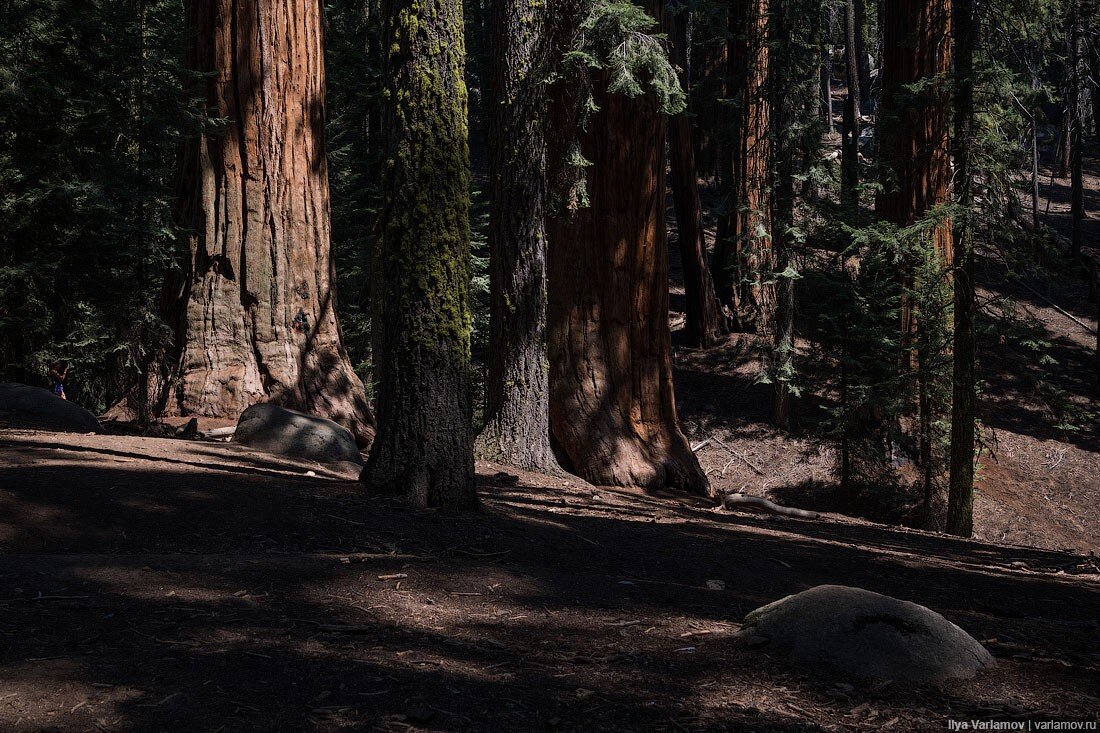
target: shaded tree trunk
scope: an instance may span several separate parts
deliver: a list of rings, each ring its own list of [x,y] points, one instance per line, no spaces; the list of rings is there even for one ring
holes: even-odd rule
[[[845,81],[847,89],[843,110],[841,199],[851,211],[853,223],[857,221],[859,205],[858,187],[859,167],[859,118],[861,106],[860,81],[858,62],[858,41],[859,31],[856,20],[855,6],[861,0],[846,0],[844,8],[845,50],[844,58],[845,66]]]
[[[598,73],[593,87],[598,108],[579,135],[581,154],[593,164],[587,168],[590,205],[574,212],[559,212],[549,221],[549,294],[550,418],[553,441],[565,468],[595,484],[658,488],[675,487],[699,493],[709,492],[709,484],[679,427],[673,391],[668,314],[668,267],[665,222],[664,125],[655,100],[648,97],[632,99],[606,92],[606,75]],[[567,79],[556,91],[566,98],[577,84]],[[554,144],[568,144],[559,128],[553,136]],[[648,9],[661,18],[660,5]],[[552,108],[570,108],[569,102]]]
[[[684,88],[689,98],[689,107],[693,110],[694,118],[691,122],[695,147],[698,174],[704,178],[715,177],[720,185],[727,184],[727,172],[722,165],[725,155],[726,142],[720,132],[728,113],[727,107],[719,101],[725,97],[728,62],[728,42],[722,38],[716,42],[714,29],[701,21],[705,16],[701,13],[692,19],[686,6],[682,13],[689,14],[685,21],[685,27],[689,21],[693,26],[687,42],[691,51],[690,76],[693,86]]]
[[[860,94],[859,99],[860,109],[863,113],[873,108],[871,96],[871,80],[870,61],[867,46],[866,0],[853,0],[854,6],[854,38],[855,56],[858,72]]]
[[[686,111],[669,119],[669,147],[672,188],[677,225],[679,246],[684,273],[686,305],[686,340],[691,346],[708,347],[714,343],[724,330],[724,318],[720,310],[706,256],[706,245],[694,152],[691,140],[691,128]],[[680,84],[685,90],[690,87],[687,71],[687,46],[686,9],[676,13],[666,12],[665,19],[671,42],[671,61],[680,68]]]
[[[459,0],[386,0],[383,8],[384,48],[388,49],[387,70],[388,174],[383,232],[372,266],[374,305],[372,322],[377,335],[378,433],[361,479],[379,492],[403,494],[414,505],[465,508],[476,504],[469,387],[470,339],[469,163],[462,7]]]
[[[1069,92],[1066,113],[1068,117],[1069,162],[1071,183],[1071,255],[1075,260],[1080,257],[1082,244],[1082,224],[1084,216],[1082,156],[1082,132],[1083,124],[1081,108],[1082,96],[1081,11],[1081,0],[1071,0],[1071,9],[1069,33]]]
[[[824,42],[822,50],[822,60],[820,72],[820,97],[821,101],[820,110],[821,116],[824,123],[824,131],[831,136],[835,131],[832,109],[832,75],[833,71],[832,52],[832,34],[834,26],[835,9],[829,4],[823,11],[824,21]]]
[[[773,386],[771,421],[776,428],[790,429],[795,344],[794,340],[795,280],[793,275],[794,249],[796,154],[800,149],[806,150],[806,134],[796,132],[799,111],[813,98],[813,81],[804,79],[803,69],[812,70],[816,52],[800,50],[811,47],[805,40],[814,37],[816,30],[797,32],[793,26],[798,15],[790,2],[777,0],[773,5],[769,28],[769,40],[776,48],[770,61],[771,71],[769,90],[772,118],[772,160],[774,171],[773,222],[772,239],[777,276],[776,291],[776,325],[771,375]]]
[[[334,269],[330,249],[328,177],[324,141],[324,86],[321,7],[305,0],[273,4],[249,0],[190,0],[185,8],[191,36],[187,53],[188,67],[204,75],[196,79],[211,115],[228,120],[224,129],[188,141],[183,152],[179,220],[188,232],[188,256],[180,288],[173,294],[169,322],[175,324],[178,359],[171,371],[164,413],[234,418],[251,404],[268,401],[336,420],[350,429],[364,446],[372,436],[372,419],[361,382],[352,369],[343,346],[337,316]]]
[[[976,357],[973,226],[968,219],[956,223],[954,231],[953,295],[954,307],[952,402],[949,465],[948,504],[946,528],[949,533],[969,538],[973,529],[973,493],[975,450]],[[966,217],[972,205],[972,187],[973,175],[970,152],[974,106],[974,59],[977,41],[974,25],[973,0],[953,0],[953,23],[955,35],[954,124],[953,152],[956,188],[955,197]]]
[[[545,134],[543,120],[546,98],[540,43],[544,35],[544,9],[522,0],[496,0],[490,8],[492,50],[489,115],[490,281],[491,310],[486,425],[476,444],[479,457],[531,470],[558,471],[549,438],[549,377],[546,346],[546,303],[547,293],[545,212],[547,191]]]
[[[883,58],[878,130],[879,158],[892,176],[883,181],[883,190],[877,195],[876,210],[880,217],[901,227],[911,227],[934,207],[947,201],[951,174],[948,144],[948,100],[943,79],[951,68],[950,0],[904,0],[883,16]],[[900,368],[907,381],[901,398],[917,408],[915,424],[902,428],[916,442],[916,461],[922,472],[926,521],[931,521],[934,499],[938,498],[940,475],[932,432],[945,408],[938,398],[939,386],[936,369],[944,354],[932,352],[931,336],[947,329],[945,309],[921,315],[911,294],[936,285],[939,275],[919,281],[920,258],[908,253],[899,263],[899,284],[902,290],[901,332],[904,357]],[[953,262],[951,224],[944,220],[924,233],[924,245],[942,272]],[[925,85],[914,95],[911,85]]]
[[[719,286],[719,298],[730,310],[736,328],[768,335],[774,334],[775,302],[775,287],[768,282],[774,265],[770,236],[770,183],[769,179],[770,147],[768,128],[770,111],[766,91],[768,68],[767,25],[768,21],[768,0],[738,0],[731,8],[730,86],[727,96],[738,101],[732,127],[733,189],[725,213],[719,223],[719,235],[715,250],[715,266],[723,275],[715,278]]]

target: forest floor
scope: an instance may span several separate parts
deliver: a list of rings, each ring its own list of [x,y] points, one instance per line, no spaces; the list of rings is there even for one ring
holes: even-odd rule
[[[991,255],[980,268],[985,327],[982,344],[984,453],[977,497],[975,541],[894,527],[895,515],[849,518],[834,511],[834,453],[814,432],[824,396],[808,390],[790,435],[767,428],[768,387],[756,384],[755,337],[735,336],[712,350],[675,349],[677,398],[687,432],[714,484],[822,511],[815,521],[718,511],[692,497],[642,494],[478,464],[482,510],[463,514],[414,510],[364,491],[354,474],[213,442],[117,435],[97,436],[0,429],[0,732],[93,731],[758,731],[935,731],[955,720],[1095,719],[1100,712],[1100,545],[1100,430],[1091,398],[1096,320],[1085,282],[1069,271],[1011,271]],[[815,678],[731,639],[748,610],[824,582],[858,586],[932,607],[985,643],[999,663],[973,680],[943,686],[857,685]],[[1054,227],[1064,225],[1064,182],[1043,186]],[[673,323],[681,319],[682,290],[673,289]],[[1087,242],[1100,243],[1096,218],[1088,221]]]
[[[948,720],[1094,719],[1100,708],[1100,583],[1094,560],[1078,555],[956,539],[825,515],[814,521],[719,512],[696,500],[608,489],[478,464],[482,510],[463,514],[414,510],[364,491],[352,475],[213,442],[3,430],[0,444],[0,730],[14,733],[46,731],[308,731],[379,730],[944,731]],[[926,604],[981,639],[999,661],[994,669],[942,688],[887,684],[870,687],[813,679],[731,639],[746,611],[823,582],[853,585]]]

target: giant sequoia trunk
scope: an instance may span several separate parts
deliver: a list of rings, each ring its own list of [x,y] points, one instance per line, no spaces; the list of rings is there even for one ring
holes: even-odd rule
[[[546,237],[544,219],[547,189],[544,120],[546,98],[542,59],[545,29],[544,6],[531,5],[527,0],[498,0],[491,5],[492,45],[489,116],[490,272],[491,308],[486,424],[477,444],[480,457],[533,470],[557,470],[557,464],[549,442],[549,379],[546,346]]]
[[[880,217],[901,227],[910,227],[927,216],[932,208],[948,200],[951,172],[949,154],[949,100],[945,76],[951,68],[950,0],[904,0],[883,16],[883,47],[882,84],[878,131],[879,157],[888,173],[875,205]],[[914,295],[943,284],[952,260],[952,237],[950,221],[942,220],[924,230],[922,247],[929,256],[924,265],[911,247],[899,263],[899,283],[902,289],[901,337],[905,355],[901,367],[907,386],[901,396],[916,409],[916,421],[902,425],[905,434],[916,443],[917,462],[921,470],[926,512],[931,512],[941,473],[940,457],[935,454],[934,430],[946,413],[938,369],[944,360],[943,347],[933,343],[947,329],[946,308],[935,307],[922,314]],[[929,264],[941,271],[929,276]],[[917,276],[922,269],[926,277]]]
[[[729,97],[737,101],[732,133],[733,184],[726,211],[719,221],[715,253],[715,277],[720,299],[730,308],[736,327],[766,335],[774,333],[775,289],[769,282],[774,263],[770,240],[769,125],[769,107],[765,87],[768,74],[768,49],[767,44],[768,0],[736,0],[730,11],[731,32]]]
[[[575,212],[561,212],[550,221],[549,290],[550,419],[553,438],[566,467],[594,484],[638,486],[654,489],[670,486],[701,493],[708,490],[708,482],[680,429],[673,392],[668,314],[668,272],[664,206],[665,195],[663,122],[654,99],[630,99],[606,92],[606,78],[596,79],[595,97],[599,107],[580,134],[581,153],[593,164],[587,168],[590,205]]]
[[[203,74],[198,80],[211,115],[227,120],[223,129],[206,133],[187,143],[183,156],[180,222],[189,232],[189,255],[170,319],[175,325],[178,358],[170,377],[165,413],[233,418],[253,403],[268,401],[334,419],[350,428],[363,445],[370,440],[372,420],[362,384],[353,371],[343,347],[337,318],[334,269],[330,252],[329,196],[324,138],[324,88],[321,4],[308,0],[269,3],[256,0],[190,0],[186,11],[192,34],[187,56],[189,67]]]
[[[672,180],[671,184],[677,223],[678,239],[684,276],[686,308],[685,334],[688,344],[699,347],[707,347],[713,344],[724,330],[724,318],[719,308],[710,271],[707,262],[705,236],[694,151],[691,138],[691,128],[686,111],[669,119],[669,151]],[[681,88],[690,89],[687,69],[688,61],[688,38],[686,18],[687,9],[674,13],[666,13],[665,20],[672,44],[671,61],[679,68]]]
[[[383,234],[372,263],[373,326],[377,335],[378,432],[361,479],[377,491],[403,494],[413,505],[467,507],[476,504],[469,388],[469,167],[462,8],[460,0],[386,0],[383,10],[383,39],[387,55],[387,177]]]

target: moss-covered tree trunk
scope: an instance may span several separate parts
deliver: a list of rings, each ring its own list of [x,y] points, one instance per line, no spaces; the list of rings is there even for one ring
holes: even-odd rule
[[[675,487],[699,493],[708,492],[708,483],[679,426],[673,391],[668,313],[668,269],[665,221],[664,124],[656,101],[648,96],[632,99],[608,93],[605,74],[598,73],[593,85],[598,108],[580,133],[580,150],[587,161],[589,205],[574,212],[559,212],[549,221],[549,337],[552,435],[566,468],[594,484],[636,486],[652,489]],[[576,84],[566,79],[561,95],[568,98]],[[652,17],[661,17],[661,7],[649,4]]]
[[[383,11],[387,103],[385,123],[388,131],[386,197],[382,236],[372,263],[373,326],[376,336],[378,432],[361,479],[375,490],[404,495],[413,505],[468,508],[476,504],[469,383],[469,167],[462,8],[460,0],[385,0]]]
[[[883,15],[883,62],[881,74],[881,97],[877,128],[879,159],[886,174],[875,204],[879,217],[900,227],[910,227],[928,217],[932,208],[948,201],[951,176],[949,149],[950,102],[946,77],[951,67],[950,0],[904,0]],[[899,284],[902,291],[901,338],[904,355],[900,368],[905,379],[901,399],[916,410],[915,419],[902,419],[902,434],[913,444],[924,493],[924,520],[932,525],[942,497],[942,455],[935,432],[949,410],[941,381],[949,343],[949,309],[937,300],[937,291],[949,283],[953,248],[951,223],[943,218],[922,231],[920,247],[908,246],[899,260]],[[928,307],[921,312],[922,299]]]
[[[769,102],[767,97],[768,57],[767,35],[769,0],[736,0],[731,7],[730,79],[727,94],[737,102],[732,129],[732,191],[720,222],[714,257],[719,297],[731,312],[734,327],[768,336],[774,333],[775,287],[770,282],[774,262],[770,239],[770,176]]]
[[[311,0],[269,3],[256,0],[188,0],[186,11],[191,34],[187,57],[188,67],[204,75],[196,79],[211,115],[226,120],[225,126],[188,141],[182,154],[180,222],[188,231],[188,257],[179,289],[171,294],[169,321],[175,325],[177,360],[170,366],[164,413],[232,418],[254,403],[269,401],[336,420],[350,428],[363,445],[372,437],[372,421],[363,386],[351,367],[342,343],[337,316],[334,269],[330,249],[328,178],[324,139],[324,86],[321,5]]]
[[[686,111],[669,118],[669,151],[673,198],[677,224],[678,240],[684,276],[686,308],[686,340],[688,344],[699,347],[707,347],[713,344],[725,330],[724,317],[719,307],[707,259],[696,163],[689,119]],[[666,29],[671,39],[671,61],[679,70],[681,88],[690,89],[690,81],[687,74],[688,58],[687,8],[675,12],[665,12]]]
[[[545,6],[524,0],[495,0],[490,7],[492,50],[490,69],[489,140],[488,144],[490,215],[489,231],[491,312],[486,424],[476,444],[480,457],[533,470],[558,470],[557,463],[550,446],[548,366],[546,347],[546,238],[544,217],[547,196],[545,127],[546,91],[544,48]]]

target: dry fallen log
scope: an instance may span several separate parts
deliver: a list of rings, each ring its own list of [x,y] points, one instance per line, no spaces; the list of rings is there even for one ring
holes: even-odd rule
[[[817,512],[785,507],[763,498],[734,492],[725,495],[724,504],[727,509],[737,510],[747,508],[778,515],[809,519],[815,519],[820,516]]]

